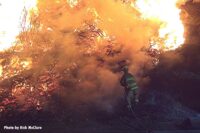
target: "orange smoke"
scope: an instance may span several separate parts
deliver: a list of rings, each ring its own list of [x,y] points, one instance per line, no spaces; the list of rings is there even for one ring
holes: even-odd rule
[[[61,89],[61,95],[73,101],[79,100],[88,102],[98,101],[108,103],[115,101],[112,97],[119,98],[122,94],[118,80],[120,75],[115,73],[117,68],[117,62],[124,60],[129,60],[130,64],[135,67],[130,67],[130,71],[134,73],[138,72],[146,62],[148,62],[150,57],[145,54],[140,49],[149,46],[149,40],[153,38],[153,42],[159,49],[168,50],[174,49],[178,47],[184,42],[183,33],[183,27],[179,17],[180,10],[176,7],[176,2],[164,2],[168,8],[164,8],[162,1],[137,1],[133,4],[129,2],[125,2],[113,0],[42,0],[30,0],[26,2],[33,6],[26,9],[30,10],[37,4],[37,12],[29,13],[34,19],[28,21],[28,26],[22,33],[20,28],[13,27],[15,34],[10,35],[11,30],[9,29],[10,23],[3,29],[8,37],[3,37],[4,41],[0,41],[4,44],[1,51],[11,47],[14,44],[21,44],[22,50],[11,52],[0,57],[0,79],[4,82],[8,79],[12,78],[11,82],[13,82],[10,88],[12,96],[16,98],[19,103],[29,104],[25,102],[31,101],[36,106],[43,106],[54,90]],[[15,6],[19,5],[19,13],[23,8],[24,0],[19,0]],[[160,10],[159,6],[163,7],[166,15],[160,14]],[[12,22],[18,25],[20,19],[15,18]],[[19,42],[12,43],[17,37]],[[107,96],[105,101],[100,98]],[[72,89],[74,93],[67,93]],[[113,80],[108,82],[109,78]],[[168,9],[169,13],[165,9]]]
[[[159,28],[157,32],[158,35],[153,36],[148,39],[152,39],[150,43],[154,45],[155,48],[165,50],[173,50],[179,47],[183,44],[185,40],[183,36],[184,32],[184,28],[182,23],[180,19],[180,9],[176,5],[179,0],[137,0],[133,3],[128,3],[136,9],[141,13],[141,19],[148,19],[153,20],[157,25],[159,22]],[[22,16],[24,9],[28,12],[27,17],[30,18],[30,10],[37,10],[36,8],[37,0],[24,0],[12,1],[6,0],[8,1],[2,1],[0,9],[1,10],[0,17],[2,20],[0,26],[0,51],[7,49],[19,42],[15,42],[18,40],[16,38],[21,31],[23,27],[19,25],[24,23],[20,19]],[[109,32],[111,27],[107,27],[108,25],[106,23],[112,23],[112,21],[116,21],[113,17],[117,16],[116,14],[112,14],[112,9],[107,15],[113,15],[109,17],[104,15],[107,14],[102,14],[102,9],[106,10],[107,4],[111,6],[115,6],[123,12],[123,4],[115,4],[120,2],[109,1],[104,3],[95,1],[74,0],[66,0],[65,2],[72,8],[76,7],[80,3],[78,2],[84,3],[89,5],[86,8],[87,12],[91,12],[99,18],[99,21],[101,23],[101,19],[105,24],[98,24],[104,26],[102,28],[109,28],[104,30]],[[64,0],[56,0],[54,4],[64,4]],[[125,22],[130,27],[123,27],[126,28],[133,28],[129,25],[129,21],[131,22],[131,19]],[[17,8],[12,7],[12,5],[17,6]],[[100,6],[106,6],[101,9]],[[116,30],[111,29],[113,33]],[[99,12],[102,16],[98,16]],[[104,17],[108,17],[106,21]],[[28,27],[28,23],[24,24]],[[128,17],[130,17],[127,13],[126,15]],[[121,6],[119,8],[116,6]],[[123,19],[123,16],[120,18]],[[113,7],[108,7],[111,8]],[[134,26],[134,22],[133,23]]]

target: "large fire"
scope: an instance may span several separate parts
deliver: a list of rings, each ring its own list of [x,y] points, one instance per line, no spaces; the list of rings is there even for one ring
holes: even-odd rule
[[[88,67],[95,70],[104,67],[108,68],[122,58],[126,57],[114,57],[121,54],[122,47],[126,45],[127,49],[130,49],[131,53],[129,56],[132,56],[132,47],[134,44],[135,49],[141,48],[151,39],[150,44],[154,46],[157,50],[173,50],[181,46],[184,42],[184,36],[183,38],[184,28],[180,18],[180,10],[176,5],[177,0],[138,0],[132,3],[128,0],[126,1],[108,0],[104,2],[97,0],[33,0],[0,0],[0,16],[1,20],[0,25],[0,84],[4,84],[0,88],[0,95],[5,95],[0,105],[0,112],[6,109],[7,105],[13,104],[13,98],[20,106],[24,105],[33,106],[40,110],[55,89],[62,89],[60,81],[65,80],[63,87],[66,84],[77,89],[83,86],[92,90],[95,88],[96,84],[101,84],[98,80],[102,79],[106,76],[98,77],[98,74],[92,75],[92,69],[88,71]],[[153,31],[145,19],[153,20],[159,27],[159,31]],[[22,51],[9,51],[8,49],[20,43],[19,47],[23,46]],[[32,11],[38,11],[32,28],[31,19]],[[7,97],[7,88],[10,88],[10,92],[11,96]],[[138,17],[138,10],[142,14]],[[109,62],[109,65],[105,66],[105,62]],[[109,72],[111,76],[115,77],[113,73]],[[148,28],[144,27],[144,24],[148,25]],[[155,35],[150,38],[151,35]],[[131,5],[135,8],[133,9]]]
[[[160,28],[158,32],[158,37],[152,37],[151,42],[152,45],[153,43],[154,48],[165,50],[173,50],[181,46],[184,42],[184,27],[180,19],[180,14],[181,10],[176,6],[178,0],[136,0],[132,5],[141,13],[141,17],[144,19],[150,19],[156,21],[160,23]],[[29,17],[29,11],[33,9],[34,8],[36,8],[37,0],[20,0],[16,1],[6,0],[2,0],[0,4],[0,16],[1,20],[0,29],[0,51],[2,51],[9,48],[15,44],[16,44],[16,38],[22,30],[23,26],[19,24],[23,24],[23,13],[25,10],[28,11],[28,14],[24,13],[25,14]],[[79,1],[77,0],[67,0],[67,2],[71,8],[77,5]],[[17,4],[17,9],[16,7]]]
[[[180,13],[181,11],[176,5],[178,1],[179,0],[138,0],[135,2],[135,6],[139,11],[141,13],[141,17],[145,19],[151,19],[160,22],[160,28],[158,32],[158,34],[159,38],[155,40],[152,40],[152,42],[155,48],[159,49],[168,50],[173,50],[181,46],[184,42],[184,27],[181,20],[180,19]],[[161,42],[158,41],[161,40]]]
[[[37,0],[1,0],[0,3],[0,16],[1,20],[0,25],[0,51],[6,50],[7,49],[16,44],[17,42],[16,38],[22,30],[23,30],[24,26],[27,26],[29,22],[26,22],[26,25],[22,25],[26,20],[23,19],[29,19],[30,15],[30,11],[36,7]],[[25,17],[27,18],[24,18]]]

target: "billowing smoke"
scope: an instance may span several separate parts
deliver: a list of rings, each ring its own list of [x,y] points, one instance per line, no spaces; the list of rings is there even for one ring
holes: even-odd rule
[[[141,49],[149,45],[149,39],[155,32],[158,27],[150,21],[140,19],[138,12],[128,4],[126,4],[120,1],[109,0],[105,1],[92,1],[94,0],[80,1],[76,6],[71,6],[65,1],[56,1],[38,0],[38,14],[32,15],[32,28],[28,31],[22,33],[19,36],[24,49],[20,52],[20,56],[32,59],[32,64],[30,82],[34,89],[38,89],[40,82],[47,81],[38,77],[45,75],[54,75],[48,80],[56,82],[53,88],[56,88],[54,95],[59,95],[63,102],[69,103],[71,105],[75,105],[79,103],[94,103],[102,107],[107,107],[114,106],[117,100],[123,97],[123,89],[120,85],[119,82],[121,74],[120,71],[120,62],[125,61],[130,67],[130,71],[137,77],[138,82],[141,86],[149,81],[147,77],[143,77],[143,73],[142,69],[145,67],[151,69],[153,66],[151,62],[151,58],[146,55]],[[20,96],[19,100],[25,104],[26,100],[20,100],[22,96]],[[46,92],[48,92],[49,86],[46,86]],[[45,85],[42,82],[44,90]],[[37,103],[38,106],[43,103]]]
[[[119,83],[121,74],[120,69],[123,62],[129,66],[130,72],[134,74],[140,87],[144,88],[150,79],[145,74],[144,70],[150,70],[154,68],[153,59],[143,50],[149,46],[149,39],[153,36],[157,35],[159,24],[154,21],[141,19],[139,12],[132,7],[129,1],[125,2],[113,0],[100,1],[96,0],[81,0],[70,5],[70,2],[65,0],[38,0],[38,9],[37,14],[32,14],[31,20],[32,26],[28,31],[22,32],[19,36],[20,43],[15,47],[16,51],[15,56],[22,58],[31,60],[31,69],[20,73],[19,75],[11,77],[11,81],[4,80],[1,86],[11,88],[11,92],[15,97],[20,107],[26,105],[30,102],[35,105],[38,109],[42,108],[49,108],[47,100],[53,98],[58,97],[62,103],[66,103],[67,107],[89,103],[107,109],[111,109],[119,99],[123,97],[123,89]],[[17,89],[18,82],[19,84],[27,89]]]

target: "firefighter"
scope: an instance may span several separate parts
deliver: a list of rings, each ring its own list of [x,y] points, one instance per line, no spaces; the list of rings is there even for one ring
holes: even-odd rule
[[[127,101],[128,105],[128,108],[132,110],[132,105],[136,105],[139,101],[137,96],[137,92],[138,88],[137,84],[133,75],[128,72],[128,68],[126,65],[122,70],[124,73],[122,77],[120,82],[121,84],[125,89],[125,97]]]

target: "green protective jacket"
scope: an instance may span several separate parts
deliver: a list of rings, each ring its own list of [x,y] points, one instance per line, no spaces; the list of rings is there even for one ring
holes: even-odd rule
[[[136,81],[133,75],[129,73],[126,74],[125,73],[121,79],[121,81],[120,81],[122,86],[124,86],[127,90],[128,91],[136,91],[138,88]]]

